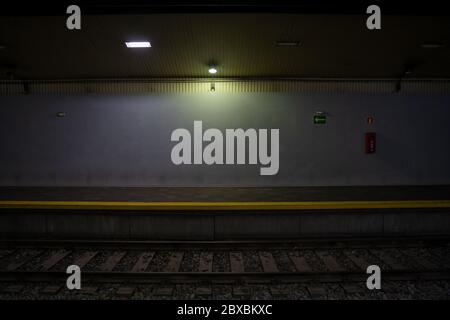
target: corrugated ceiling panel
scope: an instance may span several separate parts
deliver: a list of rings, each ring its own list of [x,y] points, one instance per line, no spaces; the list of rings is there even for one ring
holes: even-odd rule
[[[226,81],[222,80],[180,81],[152,81],[146,80],[138,81],[116,80],[88,80],[84,81],[0,81],[0,95],[32,94],[55,95],[80,94],[133,94],[156,93],[194,93],[210,91],[212,82],[216,92],[294,92],[317,93],[362,93],[366,94],[377,93],[391,93],[396,92],[397,84],[395,80],[376,81],[370,80],[279,80],[240,80]],[[400,94],[406,94],[423,93],[427,94],[450,93],[450,81],[444,80],[425,81],[421,80],[406,80],[401,82]]]
[[[38,17],[14,17],[0,16],[0,43],[6,45],[0,52],[0,79],[44,79],[155,78],[197,78],[209,76],[208,67],[213,61],[218,67],[218,76],[225,78],[281,78],[312,78],[383,79],[396,78],[405,72],[405,66],[412,62],[412,76],[416,78],[450,78],[449,45],[435,49],[421,49],[420,44],[431,42],[447,42],[450,23],[449,17],[403,17],[383,16],[383,28],[373,33],[366,30],[365,12],[360,15],[310,15],[288,14],[176,14],[83,16],[81,31],[67,31],[65,20],[58,16]],[[147,39],[153,46],[147,50],[133,50],[125,48],[124,41]],[[297,47],[282,47],[274,45],[278,41],[298,41],[302,44]]]

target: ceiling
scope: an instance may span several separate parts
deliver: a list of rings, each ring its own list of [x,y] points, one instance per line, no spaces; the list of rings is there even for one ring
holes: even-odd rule
[[[1,79],[104,79],[209,77],[207,66],[213,62],[217,65],[218,72],[215,77],[222,78],[383,78],[450,78],[450,16],[435,16],[420,15],[412,16],[382,15],[382,30],[370,31],[365,27],[366,14],[333,14],[245,13],[241,12],[201,13],[180,13],[83,15],[81,31],[70,31],[65,28],[66,16],[0,16],[0,78]],[[124,41],[148,39],[153,48],[143,49],[126,49]],[[297,47],[278,47],[273,44],[277,41],[300,41],[301,45]],[[420,48],[423,43],[443,43],[444,47],[432,49]],[[412,72],[405,75],[406,69]]]
[[[449,9],[445,1],[437,0],[428,0],[424,2],[416,2],[408,0],[346,0],[342,1],[330,0],[202,0],[75,0],[60,0],[56,2],[52,0],[16,0],[14,1],[3,1],[0,16],[24,16],[61,15],[69,5],[77,4],[82,8],[83,14],[138,14],[161,13],[225,13],[248,12],[285,13],[312,14],[360,14],[370,5],[376,4],[380,6],[384,15],[388,14],[405,15],[441,15]]]

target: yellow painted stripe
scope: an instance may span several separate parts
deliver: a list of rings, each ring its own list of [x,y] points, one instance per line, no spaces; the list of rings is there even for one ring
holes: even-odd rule
[[[81,201],[0,201],[0,208],[21,209],[73,209],[106,210],[309,210],[332,209],[378,209],[401,208],[450,208],[450,200],[403,200],[399,201],[325,201],[303,202],[115,202]]]

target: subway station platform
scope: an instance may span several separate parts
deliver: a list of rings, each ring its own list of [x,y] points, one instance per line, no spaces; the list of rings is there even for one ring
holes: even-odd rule
[[[238,187],[234,188],[224,187],[129,188],[93,187],[86,188],[72,187],[0,187],[0,238],[143,240],[220,240],[243,239],[293,239],[309,237],[351,237],[441,235],[450,235],[450,186],[382,186],[356,187],[280,187],[272,188]]]

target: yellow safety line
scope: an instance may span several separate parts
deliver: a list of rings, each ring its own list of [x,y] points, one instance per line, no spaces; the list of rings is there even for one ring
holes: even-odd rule
[[[214,210],[310,210],[333,209],[391,209],[400,208],[450,208],[450,200],[402,200],[400,201],[321,201],[289,202],[121,202],[87,201],[0,201],[0,208],[19,209],[67,209],[112,210]]]

